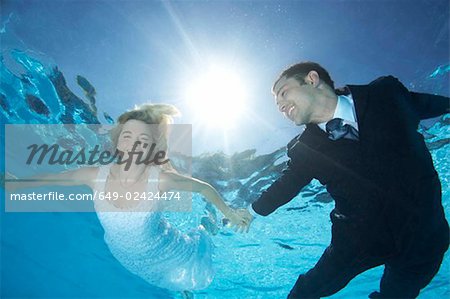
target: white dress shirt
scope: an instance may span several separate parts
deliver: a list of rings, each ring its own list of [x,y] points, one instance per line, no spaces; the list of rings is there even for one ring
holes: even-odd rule
[[[338,95],[337,105],[332,119],[339,118],[343,119],[343,125],[348,124],[352,126],[358,131],[358,124],[356,120],[356,114],[353,99],[351,95]],[[317,125],[322,129],[322,130],[326,132],[326,123],[328,122],[324,122]]]

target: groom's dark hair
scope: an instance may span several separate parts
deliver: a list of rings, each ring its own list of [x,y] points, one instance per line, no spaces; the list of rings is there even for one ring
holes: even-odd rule
[[[272,92],[275,86],[281,78],[285,77],[286,79],[293,78],[302,83],[306,82],[304,79],[310,71],[316,71],[322,81],[323,81],[330,87],[334,90],[334,83],[329,74],[327,70],[317,63],[308,61],[304,62],[301,62],[291,66],[286,69],[282,72],[274,83],[272,87]]]

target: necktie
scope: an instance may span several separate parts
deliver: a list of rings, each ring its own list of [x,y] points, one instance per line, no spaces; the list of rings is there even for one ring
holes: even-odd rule
[[[357,130],[352,126],[348,124],[344,124],[343,119],[337,118],[335,118],[326,123],[326,130],[328,134],[329,132],[329,138],[332,140],[337,140],[343,138],[354,140],[358,140],[359,139],[359,135]]]

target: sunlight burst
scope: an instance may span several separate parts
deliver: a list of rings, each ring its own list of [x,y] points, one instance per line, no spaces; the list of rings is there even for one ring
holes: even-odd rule
[[[207,125],[219,127],[226,129],[234,126],[244,110],[245,104],[247,97],[245,88],[242,80],[236,72],[224,67],[214,66],[209,68],[206,72],[197,78],[188,86],[186,95],[189,105],[193,110],[196,115],[198,121]]]

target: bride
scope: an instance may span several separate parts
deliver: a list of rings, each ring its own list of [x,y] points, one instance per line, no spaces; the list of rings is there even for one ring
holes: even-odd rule
[[[172,116],[177,115],[178,111],[174,106],[162,104],[144,105],[121,115],[118,119],[118,125],[113,131],[113,142],[118,150],[127,158],[133,159],[131,164],[116,163],[98,167],[86,167],[57,174],[38,176],[42,181],[58,179],[55,183],[62,185],[87,185],[97,194],[114,194],[115,200],[94,200],[95,211],[105,232],[104,239],[114,257],[127,269],[153,285],[175,291],[185,291],[203,289],[209,286],[214,276],[212,262],[213,244],[204,224],[188,233],[182,233],[164,218],[162,211],[171,201],[146,199],[142,200],[129,200],[130,194],[154,195],[171,194],[175,191],[190,191],[199,193],[209,202],[218,208],[236,230],[243,231],[248,230],[249,223],[242,210],[235,210],[227,206],[217,191],[209,184],[200,180],[178,174],[168,163],[161,165],[154,163],[136,163],[136,155],[130,155],[132,151],[142,153],[144,157],[149,151],[149,144],[156,143],[161,151],[167,150],[167,131],[163,129],[157,135],[150,125],[157,125],[161,128],[167,127],[172,121]],[[30,181],[27,188],[44,184]]]

